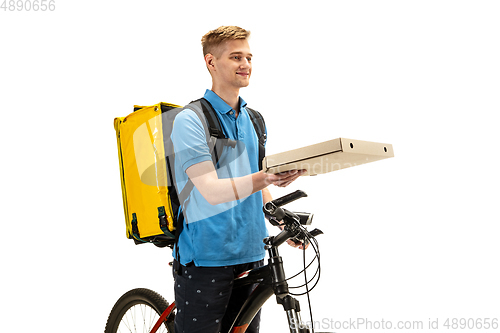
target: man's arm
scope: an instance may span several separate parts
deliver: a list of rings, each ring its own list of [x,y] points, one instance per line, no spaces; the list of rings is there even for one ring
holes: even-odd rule
[[[272,201],[272,196],[268,188],[264,188],[262,191],[263,200],[263,204],[268,203],[266,202]]]
[[[245,176],[229,179],[219,179],[212,161],[205,161],[193,165],[186,169],[186,173],[201,194],[210,204],[215,205],[244,198],[254,193],[264,189],[271,184],[282,187],[286,187],[304,173],[303,171],[294,170],[279,174],[267,174],[262,171]],[[269,190],[266,194],[270,197]]]

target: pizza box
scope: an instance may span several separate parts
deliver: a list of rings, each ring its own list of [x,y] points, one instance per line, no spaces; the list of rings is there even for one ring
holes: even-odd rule
[[[391,144],[373,142],[341,138],[335,139],[304,147],[268,156],[263,159],[263,169],[266,173],[270,173],[274,174],[291,170],[308,170],[304,175],[314,175],[326,173],[388,158],[394,157],[393,148]]]

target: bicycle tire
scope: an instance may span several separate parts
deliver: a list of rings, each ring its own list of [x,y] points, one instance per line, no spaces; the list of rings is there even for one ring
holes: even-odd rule
[[[150,332],[153,327],[161,315],[170,304],[159,294],[149,289],[143,288],[138,288],[129,291],[120,297],[112,309],[109,315],[104,332],[107,333],[128,332],[132,333],[141,332]],[[167,319],[157,332],[162,333],[166,332],[170,333],[174,333],[174,322],[175,314],[173,313],[167,317]]]

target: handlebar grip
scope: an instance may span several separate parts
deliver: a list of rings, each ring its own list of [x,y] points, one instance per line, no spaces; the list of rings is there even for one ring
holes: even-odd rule
[[[274,204],[275,207],[278,207],[283,206],[296,200],[303,197],[307,197],[306,193],[300,190],[295,191],[289,194],[279,198],[271,201],[270,203]]]

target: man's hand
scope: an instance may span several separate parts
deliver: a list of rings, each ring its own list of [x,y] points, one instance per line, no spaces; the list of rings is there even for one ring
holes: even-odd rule
[[[304,246],[302,242],[296,243],[289,239],[288,238],[287,242],[289,245],[295,248],[304,249]],[[305,249],[307,249],[309,245],[309,244],[308,242],[305,246]]]
[[[291,246],[295,248],[304,249],[303,243],[301,242],[296,243],[290,239],[289,238],[286,242]],[[284,221],[281,221],[279,226],[277,226],[281,229],[279,230],[283,230],[285,225],[283,222]],[[305,246],[305,249],[307,249],[309,245],[309,243],[308,242]]]
[[[299,177],[304,174],[307,170],[291,170],[289,171],[276,174],[266,174],[267,176],[267,182],[276,186],[281,187],[285,187],[289,185]]]

